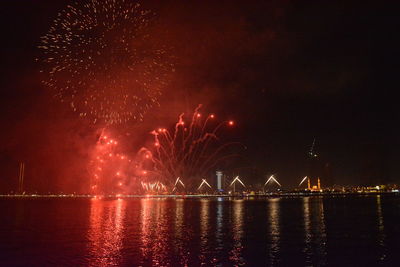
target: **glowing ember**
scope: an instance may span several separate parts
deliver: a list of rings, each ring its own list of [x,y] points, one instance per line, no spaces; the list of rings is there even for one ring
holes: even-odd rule
[[[155,149],[147,150],[145,155],[150,154],[153,165],[152,175],[157,176],[159,180],[163,181],[168,185],[173,186],[177,177],[182,177],[185,181],[189,181],[190,188],[196,189],[196,181],[200,182],[201,177],[206,177],[217,164],[221,164],[227,159],[235,155],[227,152],[227,148],[239,143],[233,143],[219,144],[217,134],[227,122],[225,121],[218,124],[209,120],[215,117],[213,114],[206,116],[204,120],[199,114],[200,105],[193,113],[190,120],[188,120],[187,127],[182,127],[184,124],[184,114],[181,114],[177,123],[175,124],[174,131],[171,132],[166,129],[160,128],[152,132],[155,140]]]
[[[153,41],[148,28],[154,13],[142,8],[140,4],[127,0],[84,0],[73,1],[63,10],[59,13],[46,35],[41,38],[40,48],[42,52],[41,61],[45,75],[43,83],[54,91],[55,96],[63,102],[67,102],[73,111],[78,112],[81,117],[89,117],[95,122],[99,120],[109,123],[121,123],[131,120],[142,120],[147,110],[158,104],[158,99],[163,89],[166,85],[173,70],[170,53],[166,51],[165,47]]]
[[[97,160],[92,160],[91,167],[91,171],[93,174],[93,178],[91,181],[91,185],[92,193],[97,194],[109,194],[122,193],[124,183],[130,181],[130,166],[129,162],[121,159],[125,159],[127,157],[119,152],[118,142],[114,140],[109,140],[106,135],[101,134],[93,151],[93,158]]]

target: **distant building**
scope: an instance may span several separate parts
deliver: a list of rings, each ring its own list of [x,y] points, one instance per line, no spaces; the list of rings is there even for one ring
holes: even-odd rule
[[[224,191],[223,190],[223,175],[222,171],[216,171],[217,185],[217,190],[220,192]]]

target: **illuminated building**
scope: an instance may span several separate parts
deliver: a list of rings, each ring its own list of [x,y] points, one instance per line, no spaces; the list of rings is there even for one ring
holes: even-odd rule
[[[311,191],[321,191],[321,186],[320,179],[318,176],[317,181],[317,185],[315,185],[311,186],[310,178],[308,178],[308,185],[307,189]]]
[[[216,171],[217,181],[217,189],[220,193],[221,192],[223,191],[222,184],[222,175],[223,175],[222,171]]]

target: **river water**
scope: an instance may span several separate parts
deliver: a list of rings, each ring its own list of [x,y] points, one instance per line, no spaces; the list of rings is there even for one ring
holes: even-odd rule
[[[1,218],[0,223],[0,266],[7,266],[186,266],[365,266],[378,265],[399,266],[400,252],[400,196],[373,195],[369,196],[312,197],[245,199],[214,198],[199,199],[144,198],[115,200],[69,199],[0,199]]]

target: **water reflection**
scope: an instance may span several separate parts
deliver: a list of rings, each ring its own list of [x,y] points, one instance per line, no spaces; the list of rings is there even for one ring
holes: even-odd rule
[[[270,242],[269,254],[270,264],[268,265],[277,265],[277,264],[279,260],[280,240],[281,235],[280,230],[280,198],[276,198],[272,199],[269,199],[269,206],[268,204],[269,212],[268,220],[270,226],[269,233],[271,241]]]
[[[126,205],[125,201],[120,200],[110,201],[94,200],[91,201],[90,218],[90,225],[88,233],[89,245],[90,262],[89,263],[90,266],[118,266],[121,260],[121,250],[123,246],[122,242],[123,238],[123,232],[125,211]]]
[[[153,252],[153,261],[152,259],[153,264],[158,266],[162,265],[166,265],[170,263],[168,256],[169,255],[168,250],[168,244],[170,240],[169,231],[169,227],[167,213],[168,209],[167,208],[167,203],[164,199],[160,199],[153,202],[154,206],[155,216],[155,223],[156,225],[154,229],[155,230],[154,237],[154,244],[152,248]]]
[[[317,220],[316,226],[318,230],[316,231],[317,233],[318,238],[316,240],[318,245],[320,246],[317,246],[318,255],[318,259],[317,264],[320,265],[326,265],[327,261],[327,234],[325,220],[325,215],[323,201],[323,197],[318,197],[316,202],[318,207],[317,208],[318,212],[316,216]]]
[[[0,243],[2,266],[25,266],[32,262],[39,266],[55,265],[66,266],[84,265],[89,266],[230,266],[246,264],[250,266],[268,266],[273,265],[300,266],[360,266],[379,265],[396,266],[400,233],[398,225],[400,198],[383,194],[365,196],[288,198],[246,200],[209,198],[201,199],[134,198],[123,200],[52,199],[40,200],[4,200],[0,202],[4,217],[0,222],[0,239],[6,241]],[[330,245],[326,245],[328,229]],[[19,208],[23,214],[17,214]],[[18,217],[18,225],[14,222]]]
[[[377,214],[378,234],[378,243],[380,248],[380,252],[379,259],[381,261],[385,260],[386,256],[386,249],[385,240],[386,238],[384,226],[384,221],[382,211],[381,195],[377,195],[376,198],[377,210]]]
[[[200,202],[200,256],[199,254],[200,265],[205,265],[210,263],[206,261],[207,257],[207,254],[210,252],[209,247],[209,233],[210,229],[209,220],[209,205],[210,201],[207,199],[202,199]]]
[[[176,201],[175,214],[175,240],[178,252],[179,261],[181,265],[186,266],[187,266],[188,262],[188,246],[185,244],[187,240],[187,236],[185,232],[184,233],[185,228],[184,221],[185,216],[184,203],[185,200],[181,199],[177,199]]]
[[[149,264],[155,266],[166,265],[170,264],[170,260],[168,250],[168,243],[170,242],[168,226],[169,228],[167,213],[166,201],[162,199],[141,199],[141,241],[142,263]]]
[[[216,246],[215,248],[216,252],[212,263],[217,264],[220,259],[217,258],[217,255],[221,255],[221,253],[224,247],[224,243],[223,226],[223,198],[217,198],[216,217],[216,231],[215,235],[216,239]]]
[[[305,237],[304,241],[305,245],[304,251],[306,258],[306,264],[310,266],[315,265],[325,265],[327,256],[326,247],[327,241],[325,221],[324,214],[323,199],[319,197],[317,198],[304,197],[303,200],[304,229]]]
[[[142,245],[141,248],[142,256],[145,258],[149,257],[149,254],[151,251],[150,243],[151,239],[151,232],[150,232],[152,220],[150,219],[151,207],[151,203],[152,203],[150,199],[141,199],[141,241]]]
[[[236,266],[245,264],[244,260],[242,256],[243,244],[242,246],[243,232],[243,214],[244,216],[243,205],[244,201],[242,200],[234,200],[233,203],[233,224],[232,228],[233,238],[233,247],[230,253],[230,259],[234,264]]]
[[[305,253],[306,257],[306,264],[311,266],[312,262],[312,246],[311,242],[312,236],[311,229],[310,208],[310,198],[308,197],[304,197],[303,200],[303,211],[304,221],[305,245],[303,251]]]

